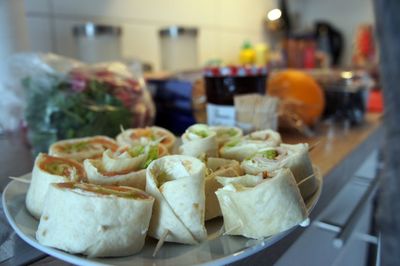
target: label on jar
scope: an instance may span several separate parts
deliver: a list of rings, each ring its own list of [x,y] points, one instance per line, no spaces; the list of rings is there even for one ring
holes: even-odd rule
[[[207,106],[207,120],[208,124],[213,126],[216,125],[235,126],[235,110],[234,106],[226,105],[219,105],[208,103]]]

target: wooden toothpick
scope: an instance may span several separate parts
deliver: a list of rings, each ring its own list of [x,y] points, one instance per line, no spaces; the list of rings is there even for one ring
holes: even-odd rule
[[[169,235],[170,231],[168,230],[166,230],[161,237],[158,242],[152,255],[154,258],[163,245],[167,236]]]
[[[23,183],[25,183],[30,184],[31,182],[31,180],[28,180],[22,177],[17,177],[9,176],[10,179]]]

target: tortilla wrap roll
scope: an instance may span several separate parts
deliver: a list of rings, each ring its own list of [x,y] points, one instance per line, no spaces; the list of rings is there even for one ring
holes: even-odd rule
[[[262,130],[253,132],[245,136],[244,138],[248,140],[258,141],[267,142],[271,147],[278,146],[280,145],[282,141],[281,138],[280,134],[276,131],[269,129],[265,129],[267,130]]]
[[[275,147],[276,142],[264,141],[256,140],[252,140],[244,138],[239,139],[227,142],[219,151],[220,157],[228,159],[233,159],[241,162],[242,161],[254,155],[258,150],[270,147]]]
[[[242,137],[243,135],[243,130],[237,127],[223,126],[213,126],[209,128],[217,133],[217,143],[219,147],[223,146],[226,142],[238,139]]]
[[[218,148],[216,132],[210,129],[207,125],[201,124],[196,124],[189,127],[182,136],[182,140],[183,144],[180,146],[179,150],[180,154],[201,158],[209,156],[210,157],[217,157],[218,153]]]
[[[284,168],[279,170],[270,178],[263,179],[262,175],[247,175],[236,178],[228,178],[218,177],[217,180],[225,186],[216,192],[221,208],[224,220],[225,233],[229,235],[240,235],[251,238],[259,239],[273,235],[284,231],[304,221],[307,217],[307,210],[293,176],[289,169]]]
[[[292,171],[297,183],[301,183],[300,189],[302,195],[304,199],[308,198],[310,196],[317,190],[318,186],[317,182],[309,155],[308,148],[308,144],[301,143],[296,145],[282,144],[279,147],[262,149],[249,159],[243,161],[241,165],[247,174],[256,174],[264,172],[272,172],[283,167],[288,168]],[[302,183],[301,182],[305,179],[309,178]]]
[[[53,143],[49,148],[49,154],[54,156],[73,159],[77,161],[81,162],[86,159],[99,158],[105,150],[109,149],[115,152],[118,148],[118,145],[115,140],[105,136],[95,136],[93,137],[89,137],[63,140]]]
[[[234,160],[230,160],[219,158],[215,158],[211,157],[207,159],[207,168],[208,170],[205,179],[205,221],[207,221],[222,215],[218,200],[215,193],[218,189],[222,187],[220,183],[216,179],[217,176],[234,177],[242,175],[244,173],[240,166],[239,162]]]
[[[42,214],[45,197],[47,190],[50,184],[55,182],[86,181],[86,175],[82,165],[74,160],[56,157],[41,153],[36,158],[32,172],[32,176],[25,202],[28,210],[36,219],[40,219],[41,214]]]
[[[83,165],[88,177],[89,182],[95,184],[120,185],[134,187],[145,190],[146,174],[145,168],[150,164],[150,162],[158,158],[158,154],[159,150],[158,145],[146,145],[148,146],[138,145],[139,146],[134,146],[120,150],[114,153],[108,150],[103,153],[102,159],[89,159],[85,160]]]
[[[166,129],[161,127],[153,126],[152,127],[140,128],[129,129],[125,130],[119,134],[116,138],[117,142],[120,146],[128,146],[140,144],[143,145],[158,143],[160,143],[166,147],[170,153],[172,152],[175,144],[176,139],[173,133]]]
[[[154,198],[139,189],[128,187],[98,186],[93,184],[74,183],[55,183],[50,185],[41,219],[36,234],[36,239],[43,245],[60,249],[70,253],[78,253],[94,257],[108,257],[132,255],[140,251],[143,247],[151,215]]]
[[[155,199],[154,207],[149,229],[149,235],[159,240],[168,231],[165,241],[189,244],[197,244],[207,238],[207,234],[204,224],[205,198],[204,186],[205,166],[203,162],[193,157],[181,155],[169,155],[161,158],[152,162],[147,169],[146,176],[146,192],[153,196]]]

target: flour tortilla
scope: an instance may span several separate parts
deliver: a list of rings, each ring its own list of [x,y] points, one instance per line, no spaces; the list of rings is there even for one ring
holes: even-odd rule
[[[115,153],[110,150],[108,150],[103,153],[101,162],[103,167],[105,171],[112,172],[119,172],[129,170],[137,170],[141,168],[145,161],[147,157],[143,147],[143,153],[140,154],[134,157],[131,156],[128,151],[119,152],[115,152]]]
[[[165,240],[167,241],[188,244],[196,244],[208,238],[204,223],[205,197],[204,187],[205,165],[199,160],[193,157],[181,155],[172,155],[163,157],[152,162],[147,169],[146,176],[146,192],[153,196],[155,199],[152,218],[150,224],[149,235],[159,240],[168,229],[169,232]]]
[[[217,138],[216,132],[211,130],[207,125],[201,124],[195,124],[187,129],[182,136],[182,140],[183,144],[180,146],[179,150],[180,154],[187,155],[199,158],[207,157],[208,156],[213,157],[217,157],[218,153],[218,149]]]
[[[86,159],[83,164],[86,171],[89,183],[101,185],[107,185],[126,186],[138,188],[144,190],[146,185],[146,171],[145,169],[126,171],[128,172],[110,172],[107,176],[107,172],[103,170],[102,159]]]
[[[266,172],[270,173],[284,167],[291,170],[298,184],[307,177],[309,179],[299,187],[303,198],[305,199],[311,196],[315,192],[318,187],[317,181],[313,169],[311,161],[309,157],[308,148],[308,144],[301,143],[293,145],[287,144],[282,144],[277,148],[270,148],[262,149],[250,159],[242,161],[241,166],[247,174],[256,174]],[[275,150],[280,154],[274,159],[263,158],[262,154],[269,150]]]
[[[79,163],[70,159],[62,158],[58,158],[44,154],[40,153],[35,160],[31,181],[29,186],[25,201],[29,213],[37,219],[40,219],[41,214],[42,214],[45,197],[48,188],[51,183],[58,182],[79,181],[83,181],[87,178],[84,172],[83,166]],[[71,170],[71,174],[69,176],[65,176],[52,173],[43,169],[41,165],[46,158],[55,159],[63,164],[69,165]]]
[[[210,157],[207,161],[206,165],[210,172],[206,175],[205,182],[205,220],[207,221],[222,215],[217,197],[216,197],[215,193],[218,189],[222,187],[220,183],[216,180],[216,176],[234,177],[242,175],[243,171],[240,167],[239,161],[231,160],[226,159]]]
[[[222,168],[233,167],[239,172],[243,172],[243,171],[240,167],[240,165],[238,161],[234,160],[221,158],[215,157],[208,157],[206,163],[207,168],[213,171],[214,172]]]
[[[275,143],[257,140],[251,140],[243,138],[241,139],[232,141],[227,143],[220,149],[219,154],[220,152],[220,157],[228,159],[233,159],[241,162],[242,161],[252,156],[260,150],[266,148],[270,147],[274,147]]]
[[[260,239],[282,232],[300,223],[306,219],[307,213],[305,205],[292,174],[289,169],[284,168],[279,170],[270,178],[260,180],[259,176],[255,178],[247,178],[239,182],[235,182],[225,183],[225,186],[216,192],[220,204],[224,219],[224,225],[226,234],[233,235],[240,235],[251,238]],[[226,178],[229,180],[236,178]]]
[[[154,199],[142,191],[132,188],[120,187],[116,189],[123,189],[142,196],[138,197],[131,197],[115,195],[106,195],[96,192],[87,191],[79,188],[63,188],[56,184],[52,184],[49,189],[43,213],[36,234],[36,238],[41,245],[57,248],[70,253],[77,253],[87,255],[91,257],[110,257],[131,255],[139,252],[143,247],[151,216]],[[82,184],[83,186],[98,189],[103,187],[90,184]]]
[[[269,144],[268,145],[272,147],[277,146],[279,146],[281,143],[282,142],[280,134],[276,131],[269,129],[265,129],[267,130],[262,130],[253,132],[245,136],[244,138],[248,140],[259,141],[265,142]]]
[[[53,156],[73,159],[77,161],[81,162],[86,159],[91,159],[100,157],[105,150],[110,149],[114,151],[118,149],[118,145],[115,140],[105,136],[95,136],[93,137],[77,138],[73,139],[63,140],[56,142],[49,147],[49,154]]]

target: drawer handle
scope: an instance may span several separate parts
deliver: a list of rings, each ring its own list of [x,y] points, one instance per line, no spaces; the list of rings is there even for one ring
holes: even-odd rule
[[[369,199],[374,193],[378,185],[380,180],[377,175],[371,182],[367,190],[363,194],[353,211],[350,215],[346,221],[343,226],[338,225],[331,223],[323,221],[315,221],[314,224],[318,227],[330,231],[336,232],[337,234],[333,241],[334,247],[339,248],[343,247],[346,243],[352,234],[357,223],[359,219],[362,215],[367,203]]]
[[[333,245],[338,248],[340,248],[344,246],[347,241],[350,237],[359,219],[363,213],[363,209],[364,210],[369,199],[374,193],[378,185],[380,179],[376,176],[373,180],[368,188],[364,193],[357,205],[347,220],[342,228],[342,230],[338,233],[333,241]]]

